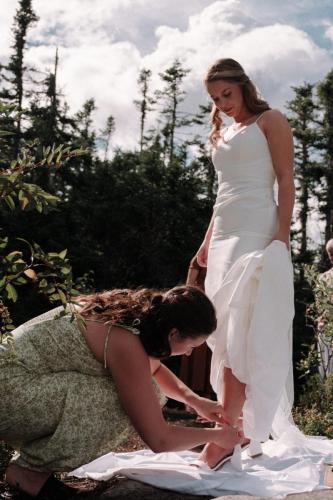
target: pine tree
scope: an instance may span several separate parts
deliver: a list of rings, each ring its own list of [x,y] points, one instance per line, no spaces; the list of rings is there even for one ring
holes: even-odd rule
[[[292,128],[295,141],[295,167],[296,187],[298,212],[296,216],[296,220],[300,225],[300,229],[295,232],[299,234],[299,248],[294,262],[308,263],[312,262],[312,255],[308,247],[308,236],[307,229],[309,213],[309,202],[319,181],[318,168],[318,164],[314,157],[317,152],[319,138],[318,125],[318,106],[314,100],[314,85],[309,83],[305,83],[297,87],[293,87],[294,93],[294,98],[287,105],[287,109],[292,112],[289,120]],[[300,280],[303,284],[304,278],[304,271],[302,265],[300,268]]]
[[[175,133],[177,128],[186,125],[187,121],[180,113],[178,108],[181,102],[184,101],[185,92],[181,89],[181,85],[184,78],[189,72],[189,70],[182,67],[181,63],[177,58],[172,65],[163,73],[158,73],[165,85],[163,89],[155,92],[156,99],[161,103],[162,107],[161,113],[164,118],[164,125],[161,132],[164,137],[164,151],[170,163],[172,162],[175,152]]]
[[[105,129],[102,130],[99,139],[101,141],[104,143],[104,161],[108,160],[107,159],[110,143],[111,137],[115,130],[115,120],[114,118],[111,114],[107,119]]]
[[[324,215],[326,224],[325,229],[325,241],[327,241],[333,237],[333,70],[327,74],[325,79],[318,84],[318,97],[324,113],[323,126],[323,145],[322,143],[324,157],[323,170],[325,184],[322,199],[323,203],[321,209]]]
[[[24,54],[27,44],[26,39],[29,28],[39,20],[33,9],[31,0],[19,0],[19,7],[16,12],[14,19],[13,29],[14,41],[12,46],[13,52],[7,66],[1,66],[1,70],[6,70],[2,77],[10,86],[2,90],[0,94],[1,98],[5,99],[10,103],[14,103],[18,112],[16,124],[16,132],[14,140],[14,154],[17,155],[22,131],[22,112],[24,93],[24,78],[27,68],[24,64]]]
[[[95,151],[95,144],[96,134],[94,130],[92,130],[92,125],[93,121],[92,114],[96,110],[95,101],[92,97],[83,104],[83,109],[76,114],[76,122],[79,132],[79,138],[78,138],[80,146],[82,147],[91,149],[91,151]]]
[[[138,83],[140,89],[141,95],[141,100],[135,100],[134,102],[140,113],[140,152],[142,152],[144,145],[145,139],[144,134],[147,115],[148,112],[153,110],[153,104],[155,104],[155,100],[149,95],[149,83],[151,76],[151,71],[143,68],[139,74]]]

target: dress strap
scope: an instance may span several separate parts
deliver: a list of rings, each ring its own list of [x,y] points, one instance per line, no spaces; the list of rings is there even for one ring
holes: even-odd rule
[[[109,340],[109,336],[111,331],[111,329],[114,325],[115,324],[110,324],[110,325],[107,332],[105,339],[104,346],[104,357],[103,355],[104,363],[104,367],[106,370],[107,366],[107,358],[106,360],[108,344]]]
[[[256,123],[263,115],[267,110],[266,110],[262,112],[256,119],[254,123]]]
[[[132,332],[133,334],[137,335],[141,334],[139,329],[134,327],[135,326],[130,326],[124,325],[120,323],[111,323],[109,326],[105,339],[104,346],[104,357],[103,355],[104,363],[104,367],[106,370],[107,366],[107,358],[106,360],[109,338],[112,327],[120,327],[127,330]]]

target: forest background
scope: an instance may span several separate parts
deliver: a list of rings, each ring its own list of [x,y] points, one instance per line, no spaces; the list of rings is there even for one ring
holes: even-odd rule
[[[1,199],[0,280],[2,323],[2,334],[9,333],[11,328],[50,308],[50,304],[66,303],[73,289],[83,291],[142,286],[168,288],[185,281],[189,261],[199,247],[210,219],[216,193],[216,180],[208,140],[210,103],[201,103],[189,113],[182,106],[186,97],[183,84],[190,71],[178,58],[157,76],[148,68],[142,68],[137,75],[139,98],[135,100],[138,115],[127,118],[137,120],[139,133],[136,147],[131,150],[112,146],[112,138],[118,126],[111,109],[103,130],[97,130],[93,125],[95,106],[94,96],[82,103],[82,109],[73,114],[66,102],[66,97],[58,86],[59,56],[55,47],[53,69],[42,72],[26,64],[25,57],[29,47],[29,30],[38,20],[31,0],[20,0],[13,21],[11,55],[8,61],[0,65],[0,175]],[[295,170],[297,198],[292,231],[292,256],[295,267],[295,296],[294,347],[297,417],[307,432],[333,434],[332,380],[328,373],[323,380],[318,377],[317,340],[318,308],[315,301],[316,276],[329,267],[323,243],[333,236],[333,70],[320,81],[304,83],[292,88],[293,96],[285,105],[295,140]],[[319,223],[323,235],[317,242],[310,239],[308,233],[310,216]],[[331,304],[330,291],[321,289],[323,303]],[[158,90],[151,91],[151,79],[158,77],[161,84]],[[332,310],[326,332],[332,336]],[[150,113],[157,120],[151,126]]]

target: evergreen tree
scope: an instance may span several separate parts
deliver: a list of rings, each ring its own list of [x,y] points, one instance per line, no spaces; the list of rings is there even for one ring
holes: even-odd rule
[[[144,136],[147,112],[154,110],[152,106],[156,101],[149,95],[149,82],[152,74],[150,70],[146,69],[142,69],[139,75],[138,81],[139,89],[140,87],[141,99],[139,100],[135,100],[134,102],[138,109],[140,113],[140,152],[142,152],[144,146],[145,138]]]
[[[1,70],[6,70],[2,77],[9,85],[9,87],[6,86],[0,93],[0,97],[16,105],[17,115],[16,127],[14,139],[14,156],[17,156],[22,130],[22,113],[24,93],[24,78],[27,68],[24,64],[24,54],[26,47],[26,38],[28,30],[34,23],[39,20],[33,9],[31,0],[19,0],[19,7],[15,13],[13,28],[14,42],[12,46],[13,53],[10,57],[8,65],[1,66]]]
[[[318,121],[318,106],[315,102],[313,93],[314,89],[314,85],[309,83],[305,83],[297,87],[293,87],[294,93],[294,98],[287,105],[287,109],[292,113],[289,120],[292,128],[295,142],[295,166],[296,188],[296,202],[298,209],[296,219],[300,226],[299,230],[294,232],[299,235],[299,247],[296,255],[294,259],[295,263],[299,263],[303,264],[312,262],[313,258],[312,252],[308,249],[308,235],[307,231],[309,212],[310,211],[309,204],[310,198],[313,194],[318,182],[320,182],[320,176],[318,166],[318,150],[319,134],[317,125]],[[299,269],[300,275],[300,282],[304,284],[304,269],[302,264]],[[314,158],[317,152],[317,159]]]
[[[88,148],[92,151],[96,150],[95,149],[96,132],[92,129],[92,125],[93,121],[92,114],[96,110],[95,101],[92,97],[83,104],[83,109],[76,114],[76,122],[78,129],[79,134],[78,139],[79,143],[81,147]]]
[[[114,118],[111,114],[107,119],[106,125],[105,129],[101,131],[101,136],[100,134],[99,140],[103,142],[104,144],[104,161],[108,160],[107,159],[110,143],[111,137],[115,130],[115,120]]]
[[[162,106],[161,113],[165,120],[161,131],[164,138],[164,153],[170,163],[172,162],[175,152],[175,133],[177,128],[185,125],[188,121],[179,113],[179,105],[184,100],[185,92],[181,89],[181,85],[184,78],[189,72],[189,70],[182,67],[181,63],[177,58],[172,65],[163,73],[158,73],[165,85],[163,89],[155,92],[156,99]]]
[[[325,241],[327,241],[333,237],[333,70],[327,74],[325,79],[318,84],[318,96],[324,113],[323,126],[323,148],[324,160],[323,165],[324,187],[322,195],[322,201],[321,210],[324,215],[326,224],[325,227]]]

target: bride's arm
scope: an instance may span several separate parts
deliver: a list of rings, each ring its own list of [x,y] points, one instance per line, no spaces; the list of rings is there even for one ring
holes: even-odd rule
[[[289,236],[295,195],[294,176],[293,172],[294,158],[293,140],[291,128],[286,118],[278,110],[270,110],[264,114],[261,122],[263,130],[266,135],[278,184],[278,228],[273,238],[284,241],[289,248]]]
[[[199,265],[206,268],[207,264],[208,250],[211,237],[212,233],[215,215],[213,211],[213,213],[208,227],[203,241],[196,255],[197,255],[197,260]]]

